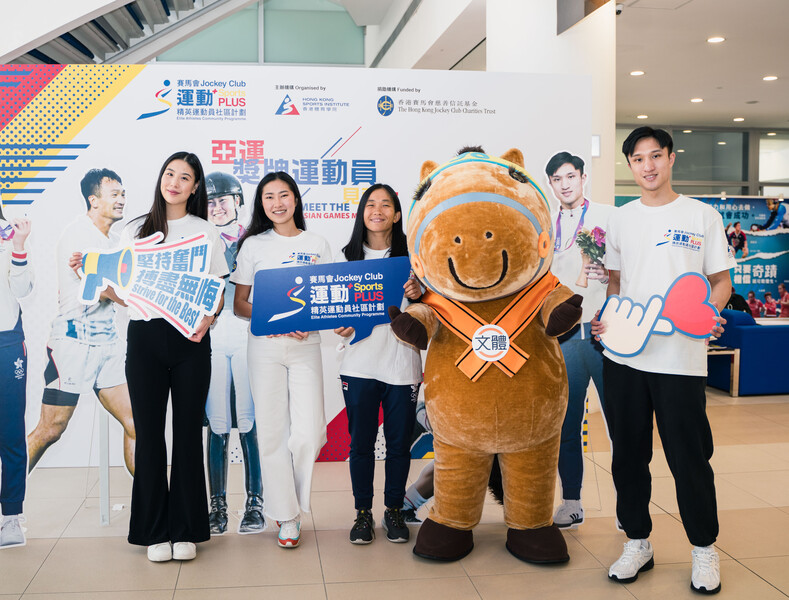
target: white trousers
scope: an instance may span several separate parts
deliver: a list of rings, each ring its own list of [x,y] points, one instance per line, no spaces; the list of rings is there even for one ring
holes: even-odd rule
[[[260,452],[265,512],[272,520],[281,521],[297,518],[301,512],[309,512],[311,487],[314,463],[326,439],[326,422],[324,410],[322,366],[320,344],[311,336],[309,340],[301,341],[287,337],[269,338],[250,335],[248,343],[248,367],[256,414],[258,418],[257,431]]]
[[[206,408],[206,413],[212,432],[218,434],[230,433],[231,427],[231,384],[235,389],[235,406],[238,429],[240,433],[247,433],[252,429],[255,419],[255,411],[249,384],[247,361],[247,340],[248,322],[235,316],[231,310],[225,310],[221,314],[210,334],[212,350],[211,361],[211,379]]]

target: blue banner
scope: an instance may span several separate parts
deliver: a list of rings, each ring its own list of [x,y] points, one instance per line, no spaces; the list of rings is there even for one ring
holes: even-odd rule
[[[251,327],[251,333],[259,336],[345,327],[354,327],[356,332],[352,344],[369,336],[375,326],[390,321],[387,311],[389,306],[400,306],[403,298],[403,287],[409,277],[410,262],[407,256],[311,266],[261,270],[255,274]]]

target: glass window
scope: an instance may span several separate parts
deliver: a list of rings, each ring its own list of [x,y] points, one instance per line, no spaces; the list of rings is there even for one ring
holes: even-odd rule
[[[695,181],[747,181],[747,133],[735,131],[715,131],[693,130],[689,133],[685,133],[681,130],[672,131],[676,156],[672,177],[676,181],[686,180]]]
[[[264,55],[266,63],[337,64],[364,65],[364,28],[356,25],[344,8],[328,0],[269,0],[263,4],[264,16]]]
[[[777,193],[772,191],[768,192],[767,189],[786,189],[787,185],[781,184],[789,184],[789,133],[777,133],[773,136],[761,134],[759,145],[759,180],[765,187],[765,194],[771,195]]]
[[[258,22],[258,4],[253,4],[229,16],[212,26],[196,34],[157,56],[157,62],[190,62],[211,63],[215,62],[232,63],[257,63],[259,59]]]

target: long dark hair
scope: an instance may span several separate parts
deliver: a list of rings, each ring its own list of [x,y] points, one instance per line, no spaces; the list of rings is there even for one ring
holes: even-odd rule
[[[382,189],[387,192],[395,207],[395,212],[401,214],[401,218],[393,223],[391,244],[389,256],[393,257],[400,256],[408,256],[407,239],[402,227],[403,217],[400,201],[394,189],[387,184],[377,183],[366,190],[361,197],[349,243],[341,250],[348,261],[364,260],[364,244],[367,240],[367,230],[364,223],[364,211],[371,194],[377,190]]]
[[[239,250],[246,239],[253,236],[267,231],[274,228],[274,224],[266,214],[262,203],[263,189],[269,183],[276,180],[282,181],[289,187],[295,198],[296,202],[293,217],[296,227],[301,230],[306,230],[306,226],[303,211],[302,199],[298,186],[293,178],[286,172],[278,171],[266,175],[259,183],[255,191],[253,211],[251,220],[246,232],[239,241],[238,248]]]
[[[161,182],[165,171],[171,162],[175,160],[184,160],[192,169],[198,184],[196,190],[187,200],[186,209],[187,213],[198,217],[207,220],[207,198],[203,168],[198,157],[192,153],[181,151],[173,154],[165,160],[160,170],[156,185],[153,204],[149,213],[138,218],[144,220],[136,237],[141,239],[160,231],[166,238],[168,233],[166,210],[166,202],[161,192]]]

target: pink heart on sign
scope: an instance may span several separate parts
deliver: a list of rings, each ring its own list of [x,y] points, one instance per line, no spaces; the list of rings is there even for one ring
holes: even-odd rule
[[[717,311],[709,302],[711,289],[706,278],[697,273],[688,273],[677,278],[669,289],[664,300],[664,306],[660,316],[672,322],[675,328],[684,334],[695,337],[707,337],[716,323]]]

